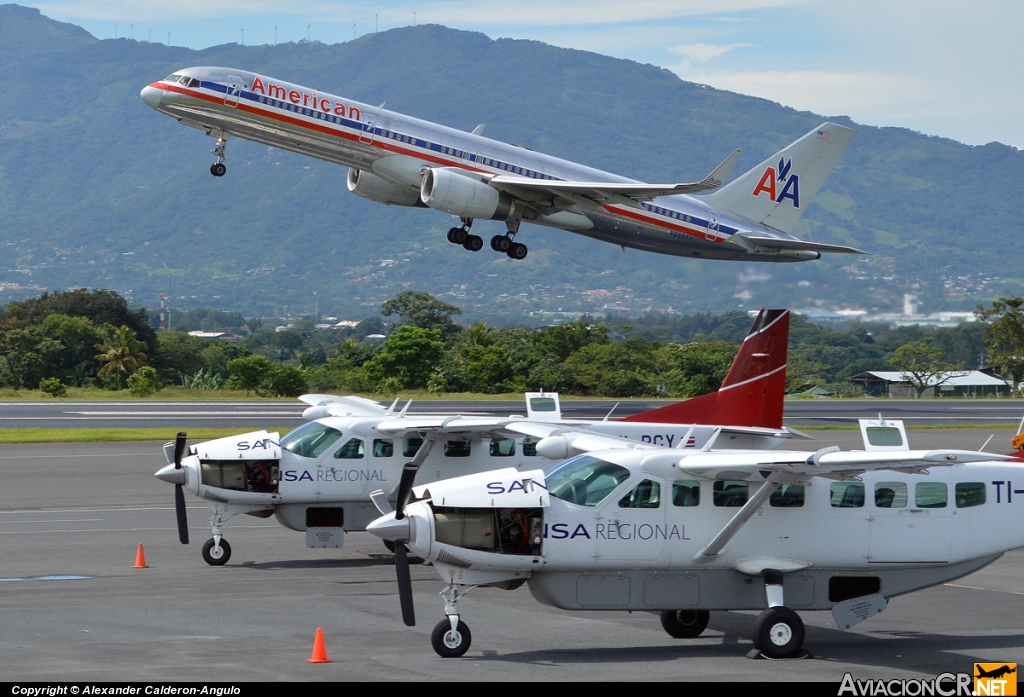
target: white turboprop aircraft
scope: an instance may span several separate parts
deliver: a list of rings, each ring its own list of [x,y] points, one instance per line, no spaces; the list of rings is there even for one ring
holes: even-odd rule
[[[140,95],[148,106],[217,138],[211,174],[223,177],[227,139],[235,136],[348,166],[348,190],[369,200],[390,205],[435,208],[461,218],[461,225],[449,229],[448,240],[473,252],[482,249],[484,239],[470,232],[474,219],[505,221],[508,233],[492,237],[490,247],[515,259],[525,258],[528,247],[514,240],[523,221],[570,231],[621,246],[678,256],[751,261],[800,261],[820,258],[822,252],[864,253],[849,247],[804,241],[789,234],[856,133],[852,128],[825,122],[726,186],[721,186],[740,155],[738,149],[701,182],[682,184],[643,183],[481,136],[483,125],[468,133],[248,71],[214,67],[196,67],[178,71],[145,87]],[[711,194],[695,198],[689,194],[715,190]]]
[[[311,405],[303,414],[310,421],[280,438],[278,433],[250,432],[186,447],[185,433],[164,447],[168,465],[155,474],[159,479],[176,484],[175,496],[180,541],[187,544],[188,535],[183,488],[205,500],[214,513],[210,521],[213,535],[203,546],[203,557],[210,565],[226,564],[232,550],[221,534],[224,521],[240,513],[263,517],[274,515],[283,526],[305,533],[308,547],[341,547],[345,531],[360,531],[378,515],[369,494],[379,488],[396,501],[404,467],[418,470],[420,483],[502,468],[537,469],[543,458],[558,459],[586,450],[591,434],[692,450],[713,444],[722,448],[774,448],[798,432],[782,427],[789,317],[788,310],[761,310],[756,319],[719,391],[614,421],[575,421],[562,419],[557,394],[528,393],[526,418],[465,417],[457,415],[412,415],[408,405],[400,412],[364,398],[309,395],[299,398]],[[536,448],[536,439],[528,432],[508,429],[508,424],[552,424],[571,433],[558,447]]]
[[[383,516],[366,527],[370,532],[394,543],[403,618],[410,627],[415,624],[407,551],[433,563],[444,583],[445,618],[432,631],[432,646],[442,657],[461,657],[469,647],[472,634],[458,612],[457,600],[478,585],[513,590],[526,582],[537,601],[567,610],[644,611],[660,613],[663,629],[674,638],[698,637],[707,627],[710,610],[763,610],[753,626],[753,645],[766,657],[783,658],[801,655],[805,627],[794,610],[831,610],[838,626],[845,630],[885,609],[888,598],[954,579],[985,567],[1007,550],[1024,546],[1024,495],[1010,482],[1024,480],[1024,467],[985,453],[950,450],[909,451],[901,422],[861,421],[866,451],[840,452],[836,446],[816,452],[677,450],[589,435],[589,451],[545,470],[526,472],[506,469],[401,489],[396,511],[377,498]],[[549,426],[537,449],[559,449],[563,429]],[[543,426],[523,423],[523,431],[543,437]]]

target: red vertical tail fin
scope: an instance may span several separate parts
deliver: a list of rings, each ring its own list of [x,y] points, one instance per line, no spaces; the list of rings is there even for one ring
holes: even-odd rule
[[[624,418],[623,421],[685,424],[691,423],[772,428],[781,428],[785,390],[790,311],[782,309],[762,309],[755,320],[719,390],[715,392]]]

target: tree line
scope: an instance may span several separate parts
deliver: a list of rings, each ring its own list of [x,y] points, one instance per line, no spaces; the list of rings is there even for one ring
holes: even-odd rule
[[[176,317],[178,325],[211,331],[231,330],[245,336],[238,344],[193,337],[184,331],[155,331],[149,311],[129,308],[127,301],[112,291],[82,289],[14,302],[0,309],[0,387],[42,390],[59,397],[69,386],[124,390],[143,396],[171,384],[199,390],[233,389],[266,396],[293,396],[306,392],[349,392],[389,395],[405,389],[436,392],[514,393],[540,388],[575,395],[618,397],[691,397],[718,389],[752,320],[746,312],[703,313],[686,316],[591,317],[546,327],[459,325],[460,308],[420,291],[405,291],[382,304],[380,313],[348,329],[317,330],[311,317],[280,328],[270,321],[207,310],[195,310]],[[913,368],[916,372],[976,367],[994,361],[1016,385],[1024,376],[1024,300],[1005,297],[977,310],[979,321],[948,329],[855,324],[843,330],[815,324],[795,315],[791,319],[788,389],[800,392],[816,385],[842,385],[852,375],[869,370]]]

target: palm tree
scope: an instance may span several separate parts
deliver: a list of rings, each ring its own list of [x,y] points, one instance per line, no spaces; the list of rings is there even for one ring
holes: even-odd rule
[[[145,343],[137,340],[136,332],[125,325],[111,331],[106,342],[95,347],[103,352],[94,357],[105,364],[98,372],[99,376],[113,375],[121,372],[126,376],[133,374],[141,367],[147,364],[146,351],[148,347]]]

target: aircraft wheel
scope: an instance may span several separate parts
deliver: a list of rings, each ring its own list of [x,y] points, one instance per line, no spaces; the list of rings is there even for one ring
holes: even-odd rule
[[[673,638],[695,638],[701,635],[709,623],[710,612],[700,610],[678,610],[676,611],[664,611],[660,613],[661,623],[664,630]]]
[[[463,247],[469,251],[476,252],[483,248],[483,241],[481,237],[476,235],[468,235],[463,243]]]
[[[525,245],[518,243],[512,243],[506,254],[514,260],[522,260],[527,256],[528,250]]]
[[[492,250],[503,253],[507,253],[513,244],[512,240],[506,235],[495,235],[491,240],[491,246]]]
[[[785,607],[774,607],[766,610],[759,616],[755,622],[753,634],[753,642],[756,648],[764,655],[770,658],[790,658],[796,656],[802,647],[805,634],[803,622],[795,612]]]
[[[231,547],[222,537],[219,549],[215,546],[215,541],[212,537],[204,545],[202,551],[203,558],[209,565],[218,566],[226,564],[231,555]]]
[[[221,177],[225,175],[226,171],[226,166],[222,163],[215,163],[211,165],[210,170],[211,174],[216,177]]]
[[[446,618],[435,626],[432,632],[431,639],[432,646],[437,654],[444,658],[455,658],[463,656],[468,651],[472,639],[469,627],[460,619],[457,630],[452,633],[450,620]]]
[[[450,235],[449,240],[455,244],[464,244],[470,235],[466,229],[457,227],[458,228],[452,228],[449,232]]]
[[[456,233],[457,233],[463,230],[460,228],[454,227],[448,230],[447,236],[447,240],[451,243],[456,243],[455,237]]]

